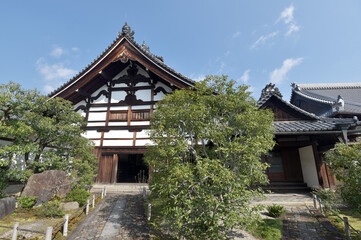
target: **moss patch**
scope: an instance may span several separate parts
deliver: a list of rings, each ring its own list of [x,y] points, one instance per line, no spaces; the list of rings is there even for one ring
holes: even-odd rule
[[[354,228],[359,231],[361,230],[361,214],[358,212],[354,210],[350,209],[341,209],[338,215],[343,218],[343,217],[347,217],[350,225]],[[336,216],[332,215],[329,215],[328,218],[329,218],[331,223],[345,236],[344,222]],[[356,239],[361,240],[361,236],[357,234],[352,230],[351,232],[352,234],[352,239]]]
[[[255,224],[250,225],[246,230],[254,236],[261,239],[270,240],[278,240],[282,238],[282,231],[283,225],[282,220],[278,219],[264,219],[259,222]]]

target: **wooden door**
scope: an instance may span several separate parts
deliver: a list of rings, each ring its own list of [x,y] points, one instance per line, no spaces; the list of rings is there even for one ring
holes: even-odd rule
[[[118,158],[117,154],[112,154],[114,155],[102,155],[99,161],[98,178],[98,182],[101,183],[116,183],[117,177]]]
[[[297,148],[285,148],[281,149],[281,154],[283,161],[284,172],[285,176],[285,180],[296,181],[303,181],[303,177],[301,165],[300,160],[299,153]]]
[[[269,152],[265,157],[265,161],[271,166],[267,169],[267,174],[270,181],[281,181],[285,180],[285,177],[283,165],[283,160],[279,151],[271,151],[273,152]]]

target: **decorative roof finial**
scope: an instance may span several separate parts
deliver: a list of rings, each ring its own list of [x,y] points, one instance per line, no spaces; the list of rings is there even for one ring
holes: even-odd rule
[[[265,87],[262,91],[260,98],[258,101],[259,102],[263,101],[264,100],[273,95],[275,95],[281,98],[283,97],[278,88],[274,86],[276,85],[271,83],[270,83],[265,86]]]
[[[141,47],[144,48],[142,49],[149,52],[150,51],[149,46],[146,45],[144,40],[143,39],[143,43]]]
[[[122,34],[124,34],[128,36],[133,40],[134,40],[134,30],[133,32],[129,26],[128,25],[126,21],[122,29]]]

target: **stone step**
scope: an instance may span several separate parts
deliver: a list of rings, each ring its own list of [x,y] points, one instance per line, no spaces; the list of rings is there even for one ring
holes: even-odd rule
[[[144,187],[149,191],[149,185],[146,183],[119,183],[115,184],[94,184],[91,190],[92,193],[99,192],[101,192],[104,187],[106,188],[107,193],[115,193],[134,192],[142,192]]]

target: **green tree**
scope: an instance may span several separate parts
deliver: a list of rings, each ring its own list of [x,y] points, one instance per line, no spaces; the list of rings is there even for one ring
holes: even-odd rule
[[[73,106],[70,102],[60,98],[51,98],[41,95],[35,90],[24,90],[17,84],[11,82],[7,84],[0,85],[0,139],[10,140],[11,144],[7,144],[0,146],[1,168],[8,180],[22,181],[26,181],[31,174],[53,169],[64,170],[69,173],[74,180],[74,184],[86,185],[90,185],[96,173],[96,157],[91,154],[93,147],[90,141],[80,135],[85,131],[81,130],[85,123],[83,117],[72,110]]]
[[[151,191],[151,199],[162,203],[161,212],[163,220],[177,237],[185,237],[189,239],[225,239],[232,228],[244,226],[254,218],[256,209],[248,204],[251,199],[262,194],[261,184],[266,184],[268,180],[265,171],[267,164],[260,161],[260,156],[272,149],[274,145],[272,127],[273,116],[271,112],[259,109],[247,90],[247,86],[236,87],[234,80],[228,81],[226,76],[208,76],[205,80],[197,83],[194,88],[183,90],[177,90],[157,103],[155,112],[152,117],[152,126],[149,134],[156,145],[150,146],[146,156],[146,160],[153,170],[150,183]]]
[[[333,173],[339,181],[343,182],[342,186],[338,187],[337,189],[341,194],[342,198],[351,206],[358,209],[361,213],[361,143],[360,138],[357,143],[348,145],[343,143],[337,143],[334,149],[327,151],[325,157],[329,167],[333,170]]]

